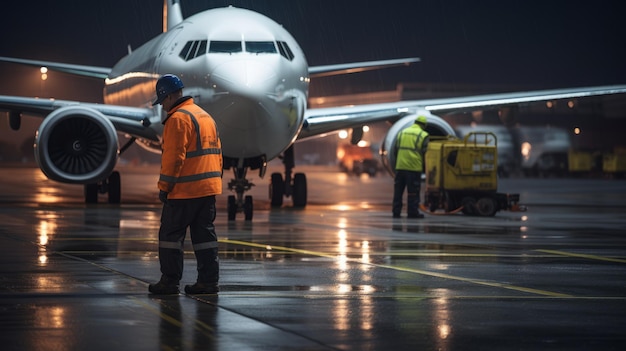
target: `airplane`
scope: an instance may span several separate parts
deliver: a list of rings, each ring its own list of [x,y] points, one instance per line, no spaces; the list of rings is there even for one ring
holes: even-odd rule
[[[233,170],[233,178],[228,184],[229,195],[227,204],[228,220],[235,220],[237,213],[243,212],[247,221],[253,217],[253,197],[244,194],[254,185],[246,178],[248,170],[257,170],[263,178],[269,161],[276,158],[283,159],[284,173],[272,173],[270,181],[270,199],[272,207],[281,207],[285,197],[291,197],[295,208],[307,205],[307,183],[305,173],[294,173],[294,143],[341,129],[352,129],[352,140],[355,144],[362,137],[364,124],[381,121],[393,122],[381,145],[382,162],[392,174],[395,157],[393,148],[397,134],[421,113],[429,117],[427,131],[432,135],[455,135],[454,130],[444,119],[434,114],[492,108],[508,108],[515,105],[541,101],[626,93],[626,85],[599,86],[406,101],[311,109],[307,105],[309,83],[312,78],[406,65],[419,62],[419,58],[406,58],[309,67],[303,51],[290,33],[272,19],[254,11],[230,6],[203,11],[183,19],[179,0],[164,0],[164,31],[124,57],[111,68],[5,57],[0,57],[0,61],[35,66],[104,80],[104,104],[0,95],[0,110],[7,111],[10,128],[20,129],[22,114],[37,115],[44,118],[36,133],[34,149],[37,164],[48,178],[56,181],[84,185],[86,203],[98,202],[98,193],[108,193],[108,201],[115,204],[121,201],[120,173],[114,169],[119,156],[134,143],[150,151],[161,152],[162,114],[160,105],[153,107],[156,79],[169,72],[178,75],[185,84],[185,95],[189,95],[215,118],[222,141],[224,170]],[[123,146],[119,145],[118,132],[132,136]]]

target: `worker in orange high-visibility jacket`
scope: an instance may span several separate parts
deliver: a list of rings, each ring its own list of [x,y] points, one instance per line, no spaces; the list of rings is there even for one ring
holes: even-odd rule
[[[160,201],[164,202],[159,233],[159,260],[161,268],[161,279],[157,283],[149,285],[149,291],[154,294],[178,294],[183,272],[183,245],[187,229],[189,229],[197,264],[197,279],[195,284],[185,286],[185,292],[189,294],[209,294],[218,292],[219,268],[217,235],[213,223],[216,217],[215,196],[222,193],[222,164],[221,143],[215,122],[211,116],[195,103],[192,97],[183,95],[183,83],[177,76],[169,74],[160,77],[156,84],[157,99],[153,105],[160,104],[167,113],[163,121],[164,126],[163,133],[161,168],[158,184]]]

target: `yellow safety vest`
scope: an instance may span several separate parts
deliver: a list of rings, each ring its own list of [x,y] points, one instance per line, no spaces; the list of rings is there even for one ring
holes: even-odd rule
[[[414,124],[406,128],[399,133],[396,142],[396,170],[405,170],[422,172],[423,166],[424,140],[430,135],[425,131],[418,124]]]

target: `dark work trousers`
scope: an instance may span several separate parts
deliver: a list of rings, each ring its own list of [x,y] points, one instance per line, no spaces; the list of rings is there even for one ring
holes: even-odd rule
[[[183,250],[187,227],[189,229],[197,264],[197,282],[210,284],[218,282],[219,276],[218,243],[214,223],[216,215],[215,202],[215,195],[201,198],[168,200],[167,204],[164,204],[161,219],[161,225],[159,233],[159,258],[162,276],[168,283],[177,283],[181,280],[183,272]]]
[[[421,172],[410,171],[406,170],[397,170],[394,179],[394,191],[392,207],[393,215],[397,216],[401,215],[403,202],[402,204],[404,189],[407,188],[407,215],[412,216],[417,215],[420,201],[420,194]]]

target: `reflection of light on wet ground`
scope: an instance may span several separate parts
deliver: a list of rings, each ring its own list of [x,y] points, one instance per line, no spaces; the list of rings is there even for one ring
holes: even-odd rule
[[[347,224],[347,219],[344,217],[338,219],[338,227],[343,229],[347,228],[348,222]],[[345,236],[345,231],[344,233],[344,238]]]
[[[35,326],[42,328],[65,328],[65,321],[64,319],[65,311],[63,308],[54,306],[56,307],[44,307],[36,309],[34,318]]]
[[[40,248],[38,254],[39,254],[38,259],[40,265],[44,266],[47,264],[48,260],[48,259],[45,248]]]
[[[334,329],[343,331],[348,330],[350,325],[349,316],[350,315],[349,300],[347,299],[336,299],[332,310],[334,325]]]
[[[354,207],[350,205],[346,204],[335,204],[337,205],[330,206],[330,208],[336,211],[348,211],[354,209]]]
[[[46,186],[41,186],[34,189],[35,198],[35,202],[40,203],[59,203],[63,197],[59,196],[60,190],[59,188],[50,187]]]
[[[370,331],[373,329],[374,325],[373,323],[375,315],[374,310],[374,306],[373,299],[371,295],[361,295],[359,299],[361,308],[359,309],[360,313],[359,319],[361,322],[360,326],[361,330]]]
[[[52,275],[48,276],[39,276],[35,279],[36,285],[37,290],[47,292],[56,292],[61,291],[64,287],[61,281],[62,278],[58,275]]]
[[[360,210],[358,209],[365,210],[375,208],[375,206],[369,202],[361,201],[363,202],[355,203],[338,203],[334,205],[329,206],[329,208],[335,211],[347,211]]]
[[[46,245],[47,246],[52,235],[53,237],[57,230],[57,226],[56,222],[58,215],[54,213],[43,211],[38,211],[36,216],[41,218],[36,230],[38,235],[38,241],[39,245],[38,252],[38,261],[40,265],[46,265],[48,261]]]
[[[448,264],[438,263],[435,263],[428,265],[432,268],[439,271],[444,270],[448,270],[449,266]]]
[[[364,263],[369,263],[370,261],[370,256],[369,251],[370,253],[369,242],[367,241],[363,241],[361,244],[362,254],[361,261]],[[361,267],[364,268],[366,269],[370,267],[366,265]]]
[[[433,289],[436,296],[441,296],[433,300],[434,308],[434,320],[436,324],[436,335],[438,336],[436,349],[441,350],[448,350],[449,346],[447,340],[448,337],[451,333],[450,318],[451,320],[448,297],[450,293],[447,289]]]
[[[343,228],[338,231],[338,256],[337,263],[339,270],[344,271],[348,268],[347,262],[348,262],[347,252],[348,248],[347,233]]]
[[[528,231],[528,227],[526,226],[520,226],[520,232],[524,233]],[[528,220],[528,216],[525,215],[521,217],[521,221],[523,222],[527,222]],[[527,236],[525,235],[523,235],[522,238],[527,238]]]

